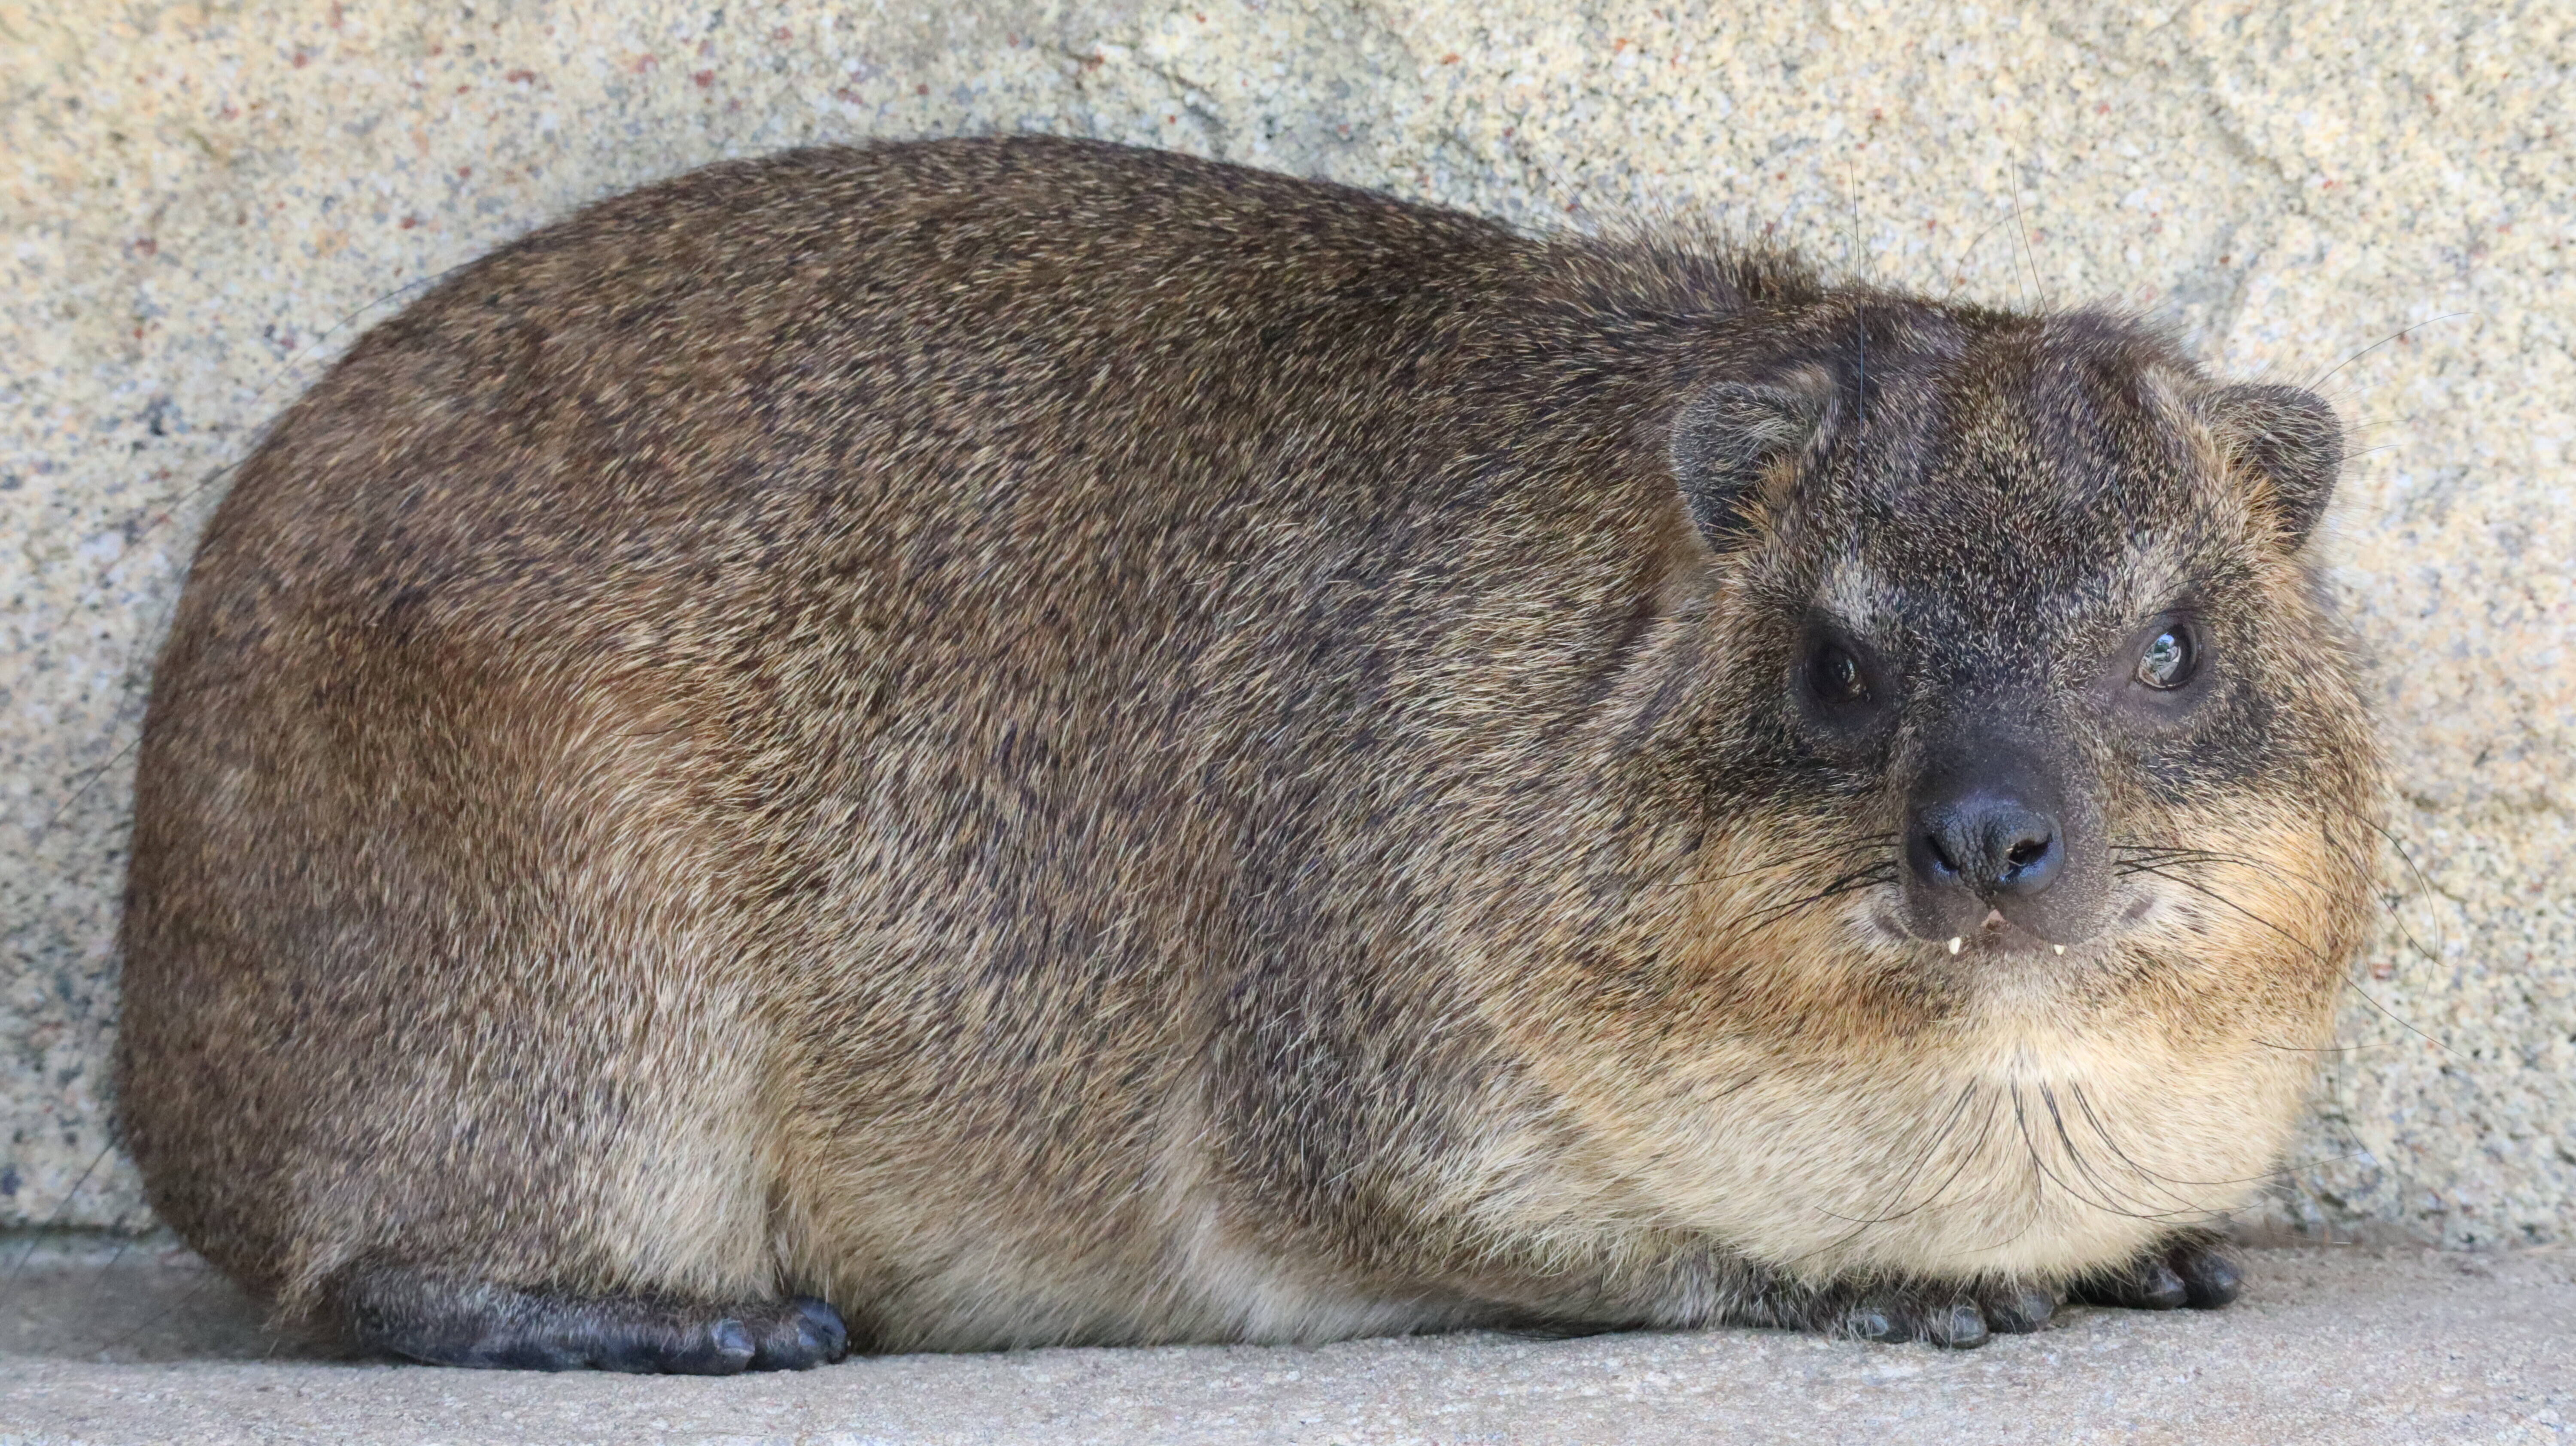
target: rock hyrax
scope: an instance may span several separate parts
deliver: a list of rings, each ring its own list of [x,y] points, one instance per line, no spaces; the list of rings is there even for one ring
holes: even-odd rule
[[[2214,1305],[2236,1286],[2206,1227],[2275,1167],[2367,914],[2375,744],[2309,548],[2342,451],[2333,414],[2300,390],[2216,384],[2150,329],[2096,310],[2024,315],[1825,283],[1789,260],[1676,239],[1528,236],[1471,216],[1176,155],[1034,138],[811,150],[715,167],[602,204],[470,265],[371,335],[275,424],[206,530],[149,705],[124,941],[123,1114],[155,1208],[191,1244],[285,1313],[430,1362],[701,1371],[803,1365],[847,1350],[1336,1337],[1490,1324],[1562,1329],[1756,1322],[1961,1345],[2035,1325],[2058,1299]]]

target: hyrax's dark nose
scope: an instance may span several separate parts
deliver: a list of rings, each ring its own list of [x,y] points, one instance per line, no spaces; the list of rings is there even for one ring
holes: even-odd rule
[[[2033,895],[2047,889],[2062,871],[2066,853],[2058,820],[2049,812],[2033,807],[2012,793],[1981,790],[1928,803],[1916,810],[1908,838],[1908,859],[1917,878],[1928,887],[1965,889],[1988,901]]]

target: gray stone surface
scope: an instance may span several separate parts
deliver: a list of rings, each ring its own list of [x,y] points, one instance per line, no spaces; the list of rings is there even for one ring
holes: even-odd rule
[[[2565,1441],[2576,1436],[2576,1257],[2559,1251],[2500,1256],[2312,1250],[2259,1252],[2244,1301],[2217,1314],[2070,1311],[2045,1331],[1961,1354],[1741,1330],[1542,1341],[1481,1334],[1358,1341],[1319,1348],[1170,1348],[863,1359],[798,1375],[720,1380],[479,1372],[315,1359],[258,1333],[255,1313],[187,1256],[90,1249],[53,1252],[0,1289],[0,1446],[29,1442],[412,1442],[1201,1443],[1867,1443],[2180,1443],[2184,1446]]]
[[[2389,935],[2363,964],[2313,1132],[2277,1210],[2314,1227],[2377,1224],[2464,1246],[2576,1236],[2576,834],[2568,788],[2576,709],[2576,509],[2569,506],[2576,297],[2568,250],[2576,207],[2576,7],[2539,3],[2090,4],[1679,6],[1612,0],[911,5],[758,0],[471,0],[434,6],[0,0],[0,499],[10,540],[0,565],[0,1220],[144,1224],[131,1169],[108,1148],[105,1051],[116,1005],[109,950],[144,669],[199,522],[260,426],[358,332],[443,270],[590,199],[714,159],[805,142],[1031,128],[1152,142],[1449,200],[1532,225],[1582,225],[1653,212],[1707,215],[1890,283],[2005,301],[2103,299],[2164,319],[2230,374],[2321,381],[2363,440],[2340,519],[2341,584],[2372,653],[2400,773],[2395,831],[2421,870],[2392,866]]]

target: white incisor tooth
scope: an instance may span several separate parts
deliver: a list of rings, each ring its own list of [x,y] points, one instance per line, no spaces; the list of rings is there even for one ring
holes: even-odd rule
[[[2052,946],[2056,954],[2063,956],[2066,952],[2066,948],[2061,944]]]
[[[1961,952],[1963,941],[1961,937],[1954,936],[1947,943],[1947,951],[1954,956]]]

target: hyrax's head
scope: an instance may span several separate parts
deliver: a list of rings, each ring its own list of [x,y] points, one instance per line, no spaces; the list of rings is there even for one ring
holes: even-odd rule
[[[1909,308],[1879,320],[1877,355],[1864,363],[1858,329],[1830,367],[1791,351],[1755,379],[1716,381],[1687,403],[1673,425],[1671,452],[1688,511],[1717,558],[1729,629],[1731,756],[1755,763],[1768,811],[1885,844],[1850,859],[1880,886],[1857,918],[1866,936],[1937,944],[1970,974],[2031,954],[2099,956],[2171,912],[2202,916],[2192,859],[2252,854],[2269,871],[2306,870],[2316,849],[2362,853],[2372,754],[2345,650],[2306,561],[2342,461],[2341,430],[2324,402],[2288,386],[2213,386],[2149,335],[2090,315],[2016,322]],[[2292,819],[2321,836],[2286,858],[2260,840]]]
[[[2314,570],[2314,543],[2343,455],[2332,411],[2299,389],[2213,383],[2151,332],[2092,313],[2029,318],[1870,298],[1694,375],[1671,414],[1668,455],[1695,535],[1671,650],[1650,775],[1695,823],[1644,950],[1654,957],[1579,1006],[1616,1042],[1595,1097],[1637,1129],[1667,1190],[1701,1197],[1756,1252],[1831,1269],[2066,1270],[2236,1202],[2262,1176],[2285,1135],[2367,913],[2378,766],[2351,659]],[[1611,1088],[1651,1104],[1610,1106]]]

